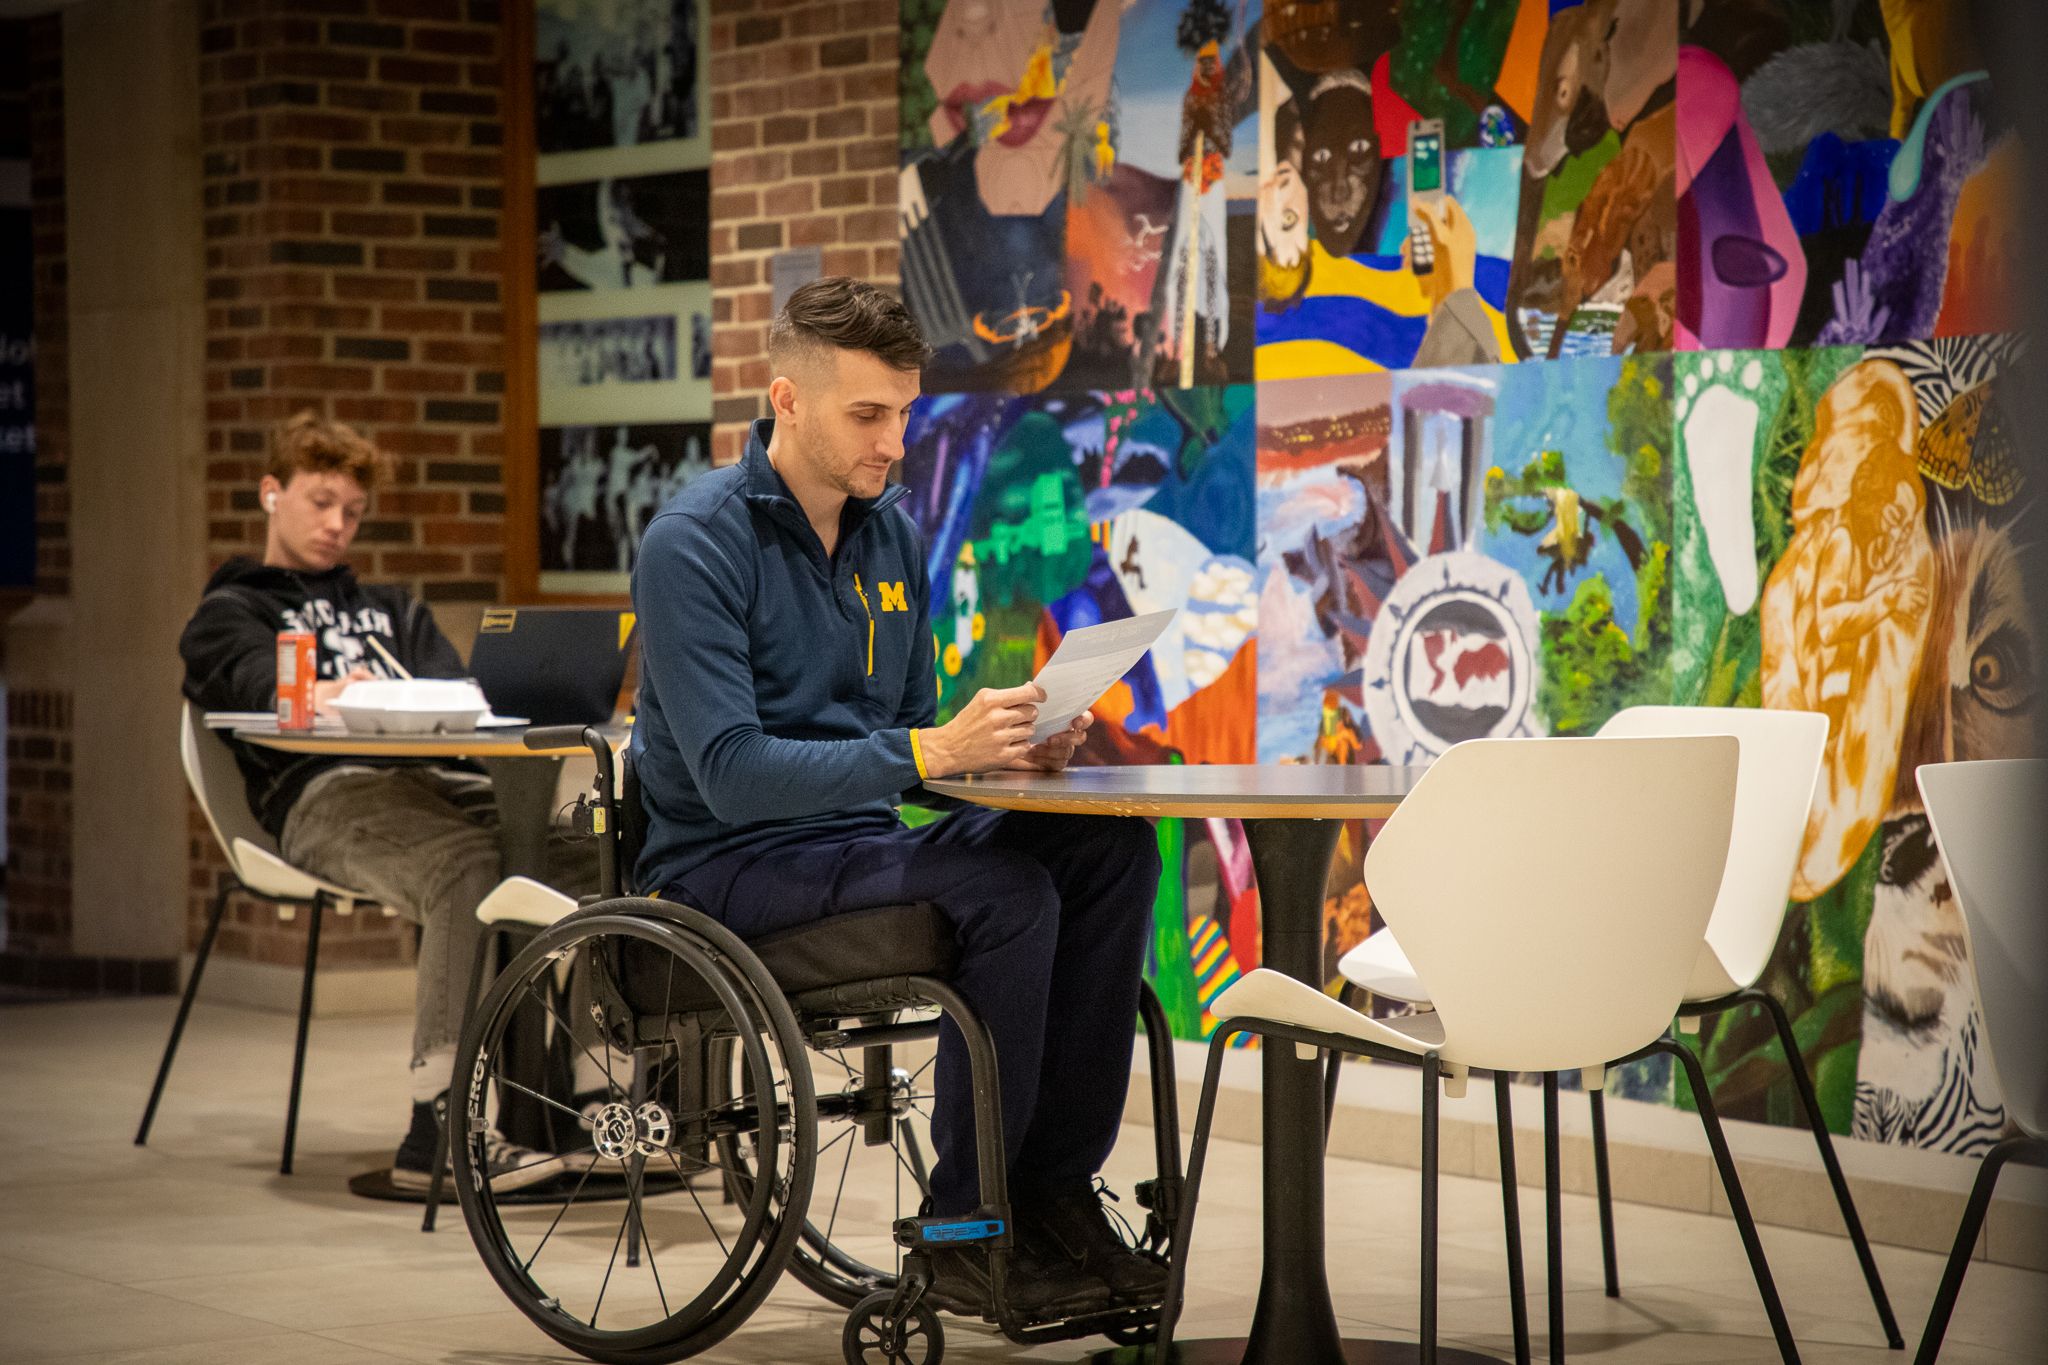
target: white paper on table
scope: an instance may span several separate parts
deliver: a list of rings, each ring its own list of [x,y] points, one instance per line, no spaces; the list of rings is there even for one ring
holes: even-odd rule
[[[203,714],[202,723],[208,730],[262,729],[275,726],[277,719],[275,711],[236,712],[228,711],[208,711]],[[339,731],[345,728],[340,716],[316,712],[314,731]]]
[[[1137,664],[1176,616],[1176,608],[1070,630],[1033,680],[1047,695],[1040,704],[1031,742],[1040,743],[1067,727]]]
[[[267,723],[274,723],[277,717],[275,710],[246,712],[226,711],[208,711],[203,714],[203,725],[209,729],[231,729],[259,727]]]

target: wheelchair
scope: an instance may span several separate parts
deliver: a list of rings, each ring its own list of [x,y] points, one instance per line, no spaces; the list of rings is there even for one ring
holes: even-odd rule
[[[624,889],[646,830],[635,777],[594,727],[529,731],[531,747],[587,746],[598,764],[593,791],[576,802],[577,823],[597,837],[601,893],[532,938],[497,976],[473,1012],[459,1047],[447,1125],[457,1199],[472,1239],[499,1288],[550,1339],[592,1360],[623,1365],[678,1361],[711,1348],[747,1321],[785,1272],[848,1313],[840,1342],[847,1365],[939,1365],[945,1332],[927,1296],[931,1248],[983,1248],[993,1293],[984,1321],[1022,1345],[1100,1335],[1127,1346],[1152,1340],[1158,1305],[1118,1305],[1050,1321],[1025,1321],[1010,1306],[1005,1280],[1013,1245],[994,1045],[968,1003],[948,984],[957,956],[951,926],[933,904],[892,905],[832,916],[747,942],[697,909]],[[964,1218],[923,1217],[934,1048],[942,1016],[958,1027],[969,1050],[981,1206]],[[1133,1191],[1144,1222],[1130,1237],[1140,1251],[1166,1263],[1183,1190],[1172,1045],[1163,1009],[1146,984],[1139,1007],[1151,1064],[1157,1174]],[[488,1130],[522,1108],[527,1129],[563,1168],[549,1181],[499,1196],[482,1176]]]

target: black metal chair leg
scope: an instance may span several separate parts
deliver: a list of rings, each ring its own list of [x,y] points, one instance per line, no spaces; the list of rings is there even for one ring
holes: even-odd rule
[[[1602,1247],[1605,1295],[1610,1298],[1619,1297],[1618,1272],[1604,1106],[1604,1092],[1600,1088],[1588,1091],[1591,1118],[1597,1204]]]
[[[460,1089],[452,1073],[444,1103],[438,1110],[436,1148],[421,1228],[424,1233],[435,1230],[438,1207],[442,1200],[446,1168],[448,1163],[454,1098]],[[469,990],[465,997],[461,1033],[465,1038],[480,994],[489,956],[501,939],[502,931],[493,931],[480,935],[473,957]],[[458,1044],[457,1065],[462,1054]]]
[[[1340,1049],[1329,1049],[1323,1084],[1324,1130],[1324,1144],[1326,1149],[1334,1118],[1339,1078],[1344,1054]],[[1369,1013],[1368,992],[1347,981],[1340,989],[1338,1001],[1361,1013]]]
[[[1811,1079],[1787,1013],[1775,996],[1753,987],[1740,993],[1740,998],[1761,1004],[1769,1012],[1785,1054],[1790,1072],[1888,1344],[1893,1349],[1903,1349],[1903,1340],[1877,1265],[1834,1148]]]
[[[218,891],[210,909],[206,927],[195,955],[195,960],[178,1008],[143,1116],[134,1140],[135,1145],[145,1145],[204,970],[210,955],[228,899],[238,884],[224,874],[220,878]]]
[[[1163,1361],[1173,1359],[1171,1344],[1183,1301],[1188,1256],[1211,1127],[1219,1089],[1222,1060],[1229,1038],[1236,1034],[1220,1031],[1211,1039],[1191,1142],[1191,1148],[1179,1213],[1173,1233],[1168,1282],[1159,1313],[1154,1359]]]
[[[643,1223],[641,1206],[644,1177],[645,1157],[636,1152],[627,1158],[629,1215],[626,1225],[626,1264],[630,1269],[639,1265]],[[636,1117],[645,1101],[649,1068],[642,1064],[641,1052],[636,1049],[633,1055],[633,1073],[629,1081],[629,1103]]]
[[[1554,1365],[1563,1365],[1565,1357],[1562,1269],[1561,1186],[1561,1165],[1558,1103],[1559,1083],[1556,1073],[1545,1073],[1543,1079],[1546,1233],[1546,1281],[1549,1358]]]
[[[310,910],[305,967],[303,977],[280,1174],[290,1175],[292,1171],[304,1062],[313,997],[320,936],[327,893],[321,892],[314,898]]]
[[[1978,1172],[1928,1318],[1915,1359],[1915,1365],[1935,1365],[2000,1172],[2004,1164],[2025,1152],[2048,1156],[2048,1139],[2016,1137],[1999,1142],[1987,1153]]]
[[[1666,1052],[1684,1069],[1737,1227],[1759,1289],[1784,1365],[1798,1365],[1798,1353],[1760,1239],[1698,1059],[1687,1047],[1665,1038],[1651,1049]]]
[[[1506,1073],[1495,1072],[1494,1080],[1510,1305],[1516,1365],[1530,1365],[1530,1345],[1519,1211],[1518,1172],[1515,1158],[1510,1079]]]
[[[1421,1273],[1418,1333],[1420,1365],[1437,1365],[1438,1196],[1438,1134],[1440,1069],[1438,1055],[1431,1051],[1422,1060],[1421,1145],[1421,1238],[1420,1261]]]

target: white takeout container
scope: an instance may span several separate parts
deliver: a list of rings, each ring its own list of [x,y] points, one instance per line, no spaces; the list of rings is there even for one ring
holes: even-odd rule
[[[479,720],[488,713],[488,704],[480,688],[468,679],[384,679],[353,682],[336,697],[334,705],[349,732],[379,734],[426,734],[474,731]]]

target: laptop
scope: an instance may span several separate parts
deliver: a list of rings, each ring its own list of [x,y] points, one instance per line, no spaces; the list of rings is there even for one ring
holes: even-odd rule
[[[632,611],[604,607],[492,607],[484,613],[469,661],[469,672],[485,693],[494,715],[526,718],[533,725],[603,724],[611,719],[626,670],[636,621]]]

